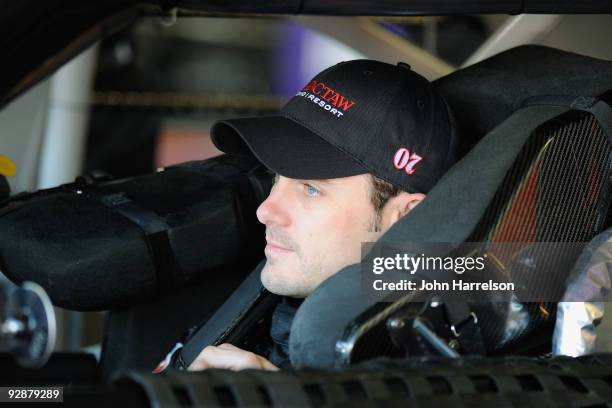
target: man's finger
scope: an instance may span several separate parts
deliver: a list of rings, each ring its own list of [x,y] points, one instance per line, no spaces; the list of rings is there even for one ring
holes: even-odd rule
[[[189,371],[199,371],[207,369],[209,367],[205,359],[201,358],[198,356],[189,366],[187,369]]]
[[[241,349],[235,346],[228,344],[224,344],[219,346],[207,346],[187,369],[192,370],[200,370],[210,368],[219,368],[235,370],[240,370],[249,368],[273,370],[278,370],[278,368],[264,358],[253,353]]]
[[[277,367],[263,357],[256,354],[245,351],[234,345],[229,343],[223,343],[216,347],[223,349],[232,351],[236,351],[240,353],[246,353],[247,357],[252,359],[251,361],[257,365],[256,367],[243,367],[246,368],[260,368],[268,370],[277,371],[279,367]]]
[[[260,364],[262,369],[270,371],[279,371],[279,368],[273,364],[268,360],[260,356],[255,355],[259,360],[260,358]]]
[[[216,368],[222,368],[234,370],[239,370],[247,368],[259,368],[259,362],[256,355],[253,353],[247,352],[238,348],[234,349],[215,347],[214,348],[210,348],[203,353],[205,360],[209,367]]]
[[[190,369],[197,370],[201,370],[209,368],[223,368],[233,370],[241,370],[247,368],[259,368],[259,362],[254,354],[237,348],[235,349],[224,347],[207,346],[189,367]]]
[[[225,349],[234,350],[241,350],[240,348],[236,347],[236,346],[229,343],[224,343],[217,346],[217,347]]]

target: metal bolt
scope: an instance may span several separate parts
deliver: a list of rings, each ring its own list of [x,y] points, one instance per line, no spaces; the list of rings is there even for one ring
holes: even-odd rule
[[[3,335],[10,336],[16,336],[25,329],[24,324],[18,320],[13,318],[8,318],[0,327],[0,331]]]
[[[449,347],[454,350],[456,350],[460,349],[460,345],[459,341],[455,339],[451,339],[448,343]]]
[[[389,320],[388,324],[390,328],[397,329],[401,328],[405,326],[405,322],[403,319],[397,318],[393,318]]]
[[[442,302],[437,296],[433,296],[431,301],[430,303],[430,307],[435,308],[440,306],[441,304],[442,306]]]

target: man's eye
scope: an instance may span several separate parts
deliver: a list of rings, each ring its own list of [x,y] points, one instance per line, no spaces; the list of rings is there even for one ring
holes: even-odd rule
[[[305,183],[304,185],[305,191],[307,195],[313,197],[318,196],[320,195],[320,191],[317,188],[310,184]]]

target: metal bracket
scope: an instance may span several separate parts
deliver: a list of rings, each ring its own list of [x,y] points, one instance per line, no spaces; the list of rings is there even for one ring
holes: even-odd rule
[[[455,324],[450,326],[451,331],[456,338],[458,338],[460,337],[460,333],[457,332]],[[470,315],[472,317],[474,325],[478,323],[478,319],[476,314],[473,312],[471,312]],[[461,323],[462,326],[465,322],[465,321]]]

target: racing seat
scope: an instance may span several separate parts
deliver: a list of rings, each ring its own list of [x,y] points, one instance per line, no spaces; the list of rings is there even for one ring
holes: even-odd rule
[[[444,242],[457,246],[463,242],[489,242],[492,249],[499,242],[524,243],[549,260],[535,270],[522,268],[510,254],[503,255],[505,278],[517,283],[520,288],[542,288],[554,282],[564,283],[584,244],[609,225],[606,219],[610,202],[612,116],[609,111],[612,63],[538,46],[526,46],[510,50],[437,81],[436,85],[452,107],[464,137],[464,149],[474,146],[462,160],[448,172],[423,202],[384,235],[377,244],[404,242]],[[362,295],[360,267],[354,264],[342,270],[322,284],[301,306],[293,323],[290,340],[291,363],[297,367],[327,367],[379,356],[396,356],[380,338],[381,331],[393,317],[397,302],[385,307],[375,304],[385,298],[372,299]],[[555,302],[534,303],[513,301],[500,303],[478,303],[470,305],[470,311],[476,314],[485,354],[542,353],[550,340],[555,320]],[[571,252],[537,245],[546,242],[576,243]],[[438,334],[445,340],[451,339],[448,311]],[[551,298],[561,299],[565,285],[559,284],[549,291]],[[608,103],[598,103],[593,97],[599,97]]]
[[[548,296],[557,299],[563,294],[564,282],[584,243],[609,225],[606,216],[610,202],[610,110],[590,96],[600,96],[609,103],[609,91],[612,87],[612,63],[538,46],[526,46],[510,50],[439,80],[434,84],[448,101],[457,118],[465,156],[438,184],[423,202],[380,238],[379,243],[410,242],[459,244],[468,241],[535,243],[555,242],[576,243],[569,252],[535,246],[544,256],[556,261],[534,274],[520,268],[508,271],[505,278],[516,282],[522,288],[543,287],[554,278],[558,283]],[[300,306],[292,326],[289,345],[291,363],[295,367],[326,367],[389,354],[376,332],[365,330],[374,320],[389,321],[392,316],[379,313],[377,299],[362,297],[360,267],[352,264],[322,283]],[[473,305],[483,340],[485,354],[540,353],[550,338],[555,319],[555,303],[506,302]],[[185,366],[207,345],[228,341],[248,349],[246,341],[266,313],[270,313],[275,303],[274,297],[261,289],[256,270],[226,303],[229,313],[218,313],[198,330],[185,345]],[[243,306],[234,311],[240,298]],[[509,266],[514,259],[506,257]]]

